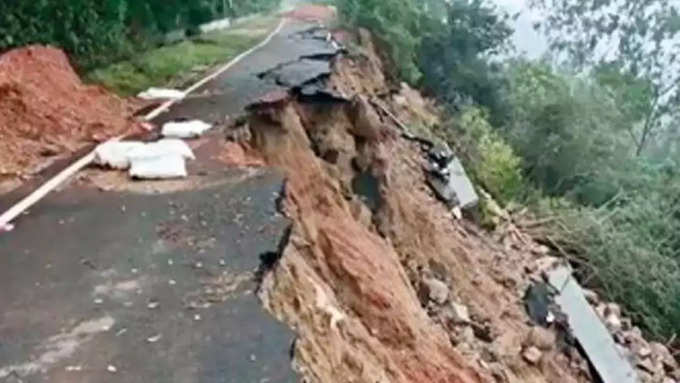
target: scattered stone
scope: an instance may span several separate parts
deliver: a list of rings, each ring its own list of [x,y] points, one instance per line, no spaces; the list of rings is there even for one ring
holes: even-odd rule
[[[171,279],[170,281],[169,279],[169,285],[173,286],[176,285],[177,282],[176,281]]]
[[[642,360],[638,360],[637,364],[637,367],[651,374],[655,373],[656,369],[653,362],[649,359],[644,359]]]
[[[157,335],[152,336],[148,338],[147,337],[147,342],[150,343],[155,343],[162,339],[162,335],[161,334],[157,334]]]
[[[612,313],[606,317],[605,322],[608,328],[612,331],[617,331],[621,329],[622,327],[622,323],[619,317]]]
[[[116,367],[113,365],[108,365],[107,367],[107,371],[111,373],[117,373],[117,367]]]
[[[538,348],[532,346],[524,350],[523,354],[522,355],[525,360],[531,364],[535,365],[539,363],[541,359],[543,354],[542,353]]]
[[[471,320],[468,308],[467,306],[454,302],[450,302],[446,309],[445,314],[447,318],[455,324],[465,324],[470,323]]]
[[[540,327],[533,327],[529,332],[525,341],[525,346],[530,347],[535,347],[543,351],[549,351],[553,349],[555,345],[556,341],[556,334],[551,330]]]
[[[427,294],[430,300],[438,304],[444,304],[447,300],[449,296],[450,291],[447,285],[443,282],[437,279],[433,278],[425,278],[423,281],[424,286],[427,291]]]
[[[619,305],[614,303],[610,303],[606,305],[605,311],[605,315],[607,316],[614,315],[620,318],[622,315],[621,309]]]
[[[201,315],[199,314],[195,314],[193,319],[196,321],[201,321],[202,319]]]
[[[652,352],[652,351],[650,348],[646,347],[641,347],[637,352],[638,356],[641,358],[647,358],[651,356]]]
[[[537,283],[529,287],[525,293],[524,298],[525,307],[528,314],[534,323],[544,326],[546,326],[550,323],[549,318],[550,312],[549,308],[551,303],[550,288],[544,283]]]
[[[149,301],[148,305],[147,303],[147,308],[153,310],[153,309],[157,309],[160,305],[161,304],[157,301],[153,300],[151,301]]]

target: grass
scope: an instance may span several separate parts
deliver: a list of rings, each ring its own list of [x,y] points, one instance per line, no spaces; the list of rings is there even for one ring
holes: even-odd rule
[[[128,60],[123,61],[90,71],[84,76],[87,82],[99,84],[123,96],[131,96],[151,87],[180,87],[201,75],[209,68],[228,61],[257,44],[269,34],[276,26],[278,22],[278,18],[271,16],[256,16],[242,21],[225,30],[202,35],[198,38],[188,40],[172,45],[165,46],[142,53]]]

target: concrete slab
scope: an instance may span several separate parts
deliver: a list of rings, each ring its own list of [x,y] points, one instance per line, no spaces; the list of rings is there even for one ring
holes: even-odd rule
[[[568,325],[603,383],[633,383],[638,382],[637,376],[631,365],[619,352],[612,336],[585,298],[583,290],[572,276],[571,270],[565,267],[561,267],[548,273],[549,282],[558,292],[554,301],[559,305],[563,313],[568,316]]]

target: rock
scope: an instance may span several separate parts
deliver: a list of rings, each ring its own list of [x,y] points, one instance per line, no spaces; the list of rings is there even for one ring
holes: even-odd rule
[[[533,327],[529,332],[525,341],[524,344],[527,347],[535,347],[543,351],[549,351],[553,349],[555,345],[556,341],[556,336],[554,332],[550,330],[546,329],[542,327]]]
[[[536,365],[541,359],[543,354],[542,353],[538,348],[532,346],[524,350],[522,354],[523,358],[528,362],[531,364]]]
[[[426,278],[423,280],[423,284],[427,292],[427,296],[428,296],[430,300],[438,304],[444,304],[447,300],[449,296],[450,291],[447,285],[443,282],[437,279],[433,278]]]
[[[656,358],[660,358],[663,362],[673,369],[678,367],[677,363],[670,352],[666,346],[657,342],[653,342],[648,345],[650,349]]]
[[[649,359],[644,359],[642,360],[638,360],[637,364],[637,367],[651,374],[654,374],[656,369],[654,363]]]
[[[637,350],[637,355],[641,358],[647,358],[651,356],[652,352],[652,351],[650,348],[646,347],[641,347],[641,348]]]
[[[545,256],[549,254],[551,249],[544,245],[540,245],[533,247],[531,250],[533,254],[540,256]]]
[[[612,331],[617,331],[621,329],[622,327],[622,323],[620,317],[612,313],[606,317],[605,322],[608,328]]]
[[[605,312],[605,316],[614,315],[620,318],[622,315],[621,309],[619,305],[614,303],[611,303],[606,305]]]
[[[454,302],[450,302],[445,311],[445,315],[447,319],[451,321],[455,324],[465,324],[470,323],[471,320],[468,308],[464,305]]]

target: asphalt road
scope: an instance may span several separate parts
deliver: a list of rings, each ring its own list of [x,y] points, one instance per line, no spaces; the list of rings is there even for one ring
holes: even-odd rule
[[[148,194],[129,191],[104,191],[77,182],[49,196],[18,221],[15,231],[0,236],[0,382],[183,382],[285,383],[299,380],[291,366],[292,331],[265,312],[255,294],[261,257],[276,254],[284,243],[290,223],[277,210],[277,201],[286,181],[273,169],[230,169],[214,161],[209,149],[196,149],[197,161],[188,169],[201,179],[182,191]],[[309,71],[309,67],[297,65],[301,58],[332,53],[337,50],[316,35],[303,33],[310,25],[291,23],[265,47],[253,54],[159,117],[157,123],[180,117],[217,122],[242,113],[245,107],[273,91],[288,91],[292,85],[279,80],[279,74],[305,83],[312,72],[322,76],[325,70]],[[224,140],[222,132],[215,132],[207,141]],[[322,61],[311,65],[325,67]]]

